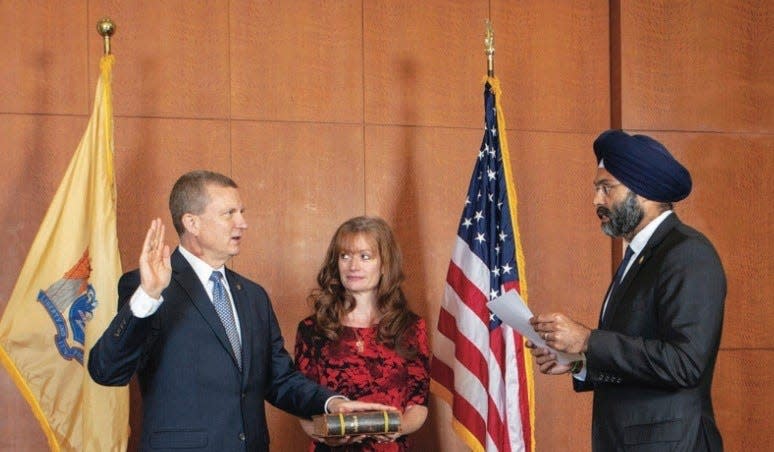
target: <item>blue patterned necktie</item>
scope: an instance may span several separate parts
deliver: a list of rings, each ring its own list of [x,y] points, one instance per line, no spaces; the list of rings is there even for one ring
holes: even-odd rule
[[[218,314],[225,329],[226,333],[235,355],[240,369],[241,369],[241,345],[233,313],[227,292],[222,282],[223,274],[217,271],[213,271],[209,279],[213,282],[213,304]]]

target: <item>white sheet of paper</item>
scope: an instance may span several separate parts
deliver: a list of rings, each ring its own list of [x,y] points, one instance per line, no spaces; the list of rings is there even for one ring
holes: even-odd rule
[[[550,348],[529,323],[529,319],[534,316],[516,290],[509,290],[499,297],[487,303],[488,308],[502,320],[502,321],[516,330],[523,336],[539,347]],[[568,364],[573,361],[580,360],[581,354],[572,354],[561,352],[554,350],[557,356],[557,361],[561,364]]]

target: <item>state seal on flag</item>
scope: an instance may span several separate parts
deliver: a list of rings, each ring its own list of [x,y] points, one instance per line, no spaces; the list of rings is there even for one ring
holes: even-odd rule
[[[48,289],[40,291],[37,299],[46,309],[56,329],[54,342],[60,355],[67,360],[75,359],[83,366],[83,361],[86,324],[93,318],[93,312],[98,304],[95,291],[92,285],[88,283],[91,270],[89,263],[88,249],[76,264],[60,279],[51,285]]]

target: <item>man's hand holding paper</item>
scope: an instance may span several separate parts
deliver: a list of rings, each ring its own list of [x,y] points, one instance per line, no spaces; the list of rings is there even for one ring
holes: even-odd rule
[[[561,314],[542,314],[535,317],[516,291],[512,290],[486,304],[490,310],[504,322],[515,329],[535,347],[549,349],[552,353],[546,355],[546,360],[555,353],[556,362],[569,370],[568,363],[582,359],[581,352],[585,351],[590,330]]]
[[[545,342],[549,347],[560,352],[578,355],[586,351],[591,330],[579,323],[560,313],[552,313],[550,314],[540,314],[531,318],[529,322],[533,328]]]

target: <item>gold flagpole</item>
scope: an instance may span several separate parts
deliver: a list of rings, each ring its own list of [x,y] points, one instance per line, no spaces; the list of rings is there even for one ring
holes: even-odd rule
[[[104,55],[110,55],[111,53],[110,40],[111,36],[115,33],[116,27],[114,23],[111,19],[107,18],[103,18],[98,21],[97,26],[97,30],[99,34],[103,37],[104,43]]]
[[[485,49],[487,56],[487,77],[494,77],[494,34],[492,24],[488,18],[486,21],[486,30],[484,44],[485,42]]]

